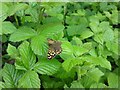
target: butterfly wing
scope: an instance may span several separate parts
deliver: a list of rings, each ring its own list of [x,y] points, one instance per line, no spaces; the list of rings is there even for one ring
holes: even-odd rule
[[[51,59],[55,57],[56,55],[55,51],[53,49],[49,48],[48,55],[48,59]]]
[[[61,42],[60,42],[53,40],[49,39],[48,42],[49,47],[48,54],[48,58],[49,60],[53,58],[57,55],[61,53],[62,49],[61,48]]]

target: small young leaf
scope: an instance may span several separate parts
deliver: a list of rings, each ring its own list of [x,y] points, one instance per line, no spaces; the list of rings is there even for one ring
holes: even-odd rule
[[[12,58],[16,58],[18,55],[18,51],[15,46],[13,46],[10,44],[8,44],[7,52],[9,56],[10,55]]]

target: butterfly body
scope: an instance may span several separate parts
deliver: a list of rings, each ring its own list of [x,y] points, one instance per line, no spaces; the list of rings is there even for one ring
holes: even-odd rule
[[[61,53],[62,49],[61,48],[61,42],[50,39],[48,39],[48,44],[49,48],[48,53],[48,59],[52,59],[53,58],[57,55]]]

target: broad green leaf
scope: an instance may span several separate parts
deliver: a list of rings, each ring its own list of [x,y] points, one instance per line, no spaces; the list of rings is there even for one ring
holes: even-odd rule
[[[80,33],[85,31],[84,30],[87,28],[82,25],[72,25],[67,27],[67,32],[69,36],[78,35],[82,34]]]
[[[40,85],[40,80],[37,73],[34,71],[27,71],[20,79],[18,83],[18,87],[21,88],[40,88],[41,84]]]
[[[80,33],[80,37],[82,40],[90,37],[94,35],[92,31],[89,30],[91,29],[86,29]]]
[[[57,60],[53,60],[49,61],[45,60],[41,60],[43,61],[40,61],[35,65],[34,70],[40,74],[52,75],[56,73],[59,69],[61,65]]]
[[[5,87],[8,88],[17,88],[17,83],[22,74],[20,71],[18,73],[17,69],[16,71],[14,66],[9,64],[5,64],[4,68],[3,66],[3,71],[2,76],[3,74],[3,79],[5,82]]]
[[[71,87],[69,88],[84,88],[83,85],[82,85],[80,80],[78,81],[74,81],[71,83]],[[81,89],[84,90],[86,89]]]
[[[103,32],[111,28],[108,21],[103,21],[99,24],[99,28],[103,29],[100,31]]]
[[[68,72],[75,66],[83,63],[82,62],[80,59],[76,58],[69,58],[63,62],[62,65],[64,69]]]
[[[83,57],[83,59],[87,59],[85,60],[93,63],[96,65],[100,65],[100,66],[105,68],[111,70],[111,66],[110,62],[106,59],[102,57],[97,57],[89,56],[85,56],[87,57]]]
[[[33,68],[34,64],[35,66],[36,58],[30,47],[29,42],[25,41],[18,47],[18,48],[20,55],[21,62],[22,64],[23,62],[24,67],[28,70],[34,69]],[[20,63],[16,63],[19,65]]]
[[[70,58],[74,58],[73,51],[74,53],[74,50],[70,42],[65,41],[61,43],[63,44],[61,45],[62,49],[62,54],[61,52],[60,56],[62,59],[67,60],[65,59],[72,57]]]
[[[19,54],[18,51],[15,46],[13,46],[10,44],[8,44],[7,50],[8,56],[9,54],[12,58],[16,58]]]
[[[38,29],[38,33],[40,33],[40,35],[47,37],[53,35],[54,35],[59,32],[62,32],[64,28],[64,26],[60,23],[47,23],[49,24],[41,25]]]
[[[109,73],[108,78],[107,76],[108,82],[108,84],[110,88],[118,88],[118,75],[117,75],[113,73]]]
[[[15,26],[10,22],[9,21],[5,21],[3,22],[2,23],[2,24],[1,28],[2,26],[1,30],[2,28],[2,34],[11,34],[17,30]]]
[[[14,4],[10,6],[8,7],[10,7],[9,10],[8,15],[10,16],[14,14],[18,11],[23,10],[24,10],[29,6],[25,3],[18,3]]]
[[[40,25],[38,29],[38,32],[39,34],[32,38],[31,43],[31,47],[35,54],[40,55],[46,55],[47,53],[48,46],[47,43],[47,38],[51,36],[52,35],[54,35],[63,31],[64,27],[62,24],[58,23],[54,24],[52,23],[50,24]]]
[[[38,55],[43,55],[47,56],[48,47],[47,42],[47,41],[46,37],[43,37],[42,35],[38,35],[34,37],[31,39],[31,47],[34,53]]]
[[[11,33],[10,40],[11,41],[15,42],[25,40],[31,38],[36,35],[36,32],[31,28],[23,26],[24,27],[21,27],[16,31],[12,34]]]
[[[86,75],[92,79],[97,82],[99,81],[100,77],[104,75],[104,73],[97,68],[94,68],[90,70]]]

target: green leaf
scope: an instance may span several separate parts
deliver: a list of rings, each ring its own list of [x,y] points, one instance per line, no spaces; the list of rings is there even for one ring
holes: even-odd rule
[[[110,62],[106,59],[102,57],[96,57],[90,56],[86,56],[82,58],[87,60],[85,61],[88,61],[94,63],[96,65],[100,65],[100,66],[105,68],[111,70],[111,66]]]
[[[71,83],[71,87],[69,88],[84,88],[82,84],[81,85],[81,81],[74,81]],[[81,89],[84,90],[86,89]]]
[[[64,26],[60,23],[47,23],[49,24],[41,25],[38,29],[38,33],[41,33],[39,34],[46,37],[47,35],[47,37],[53,35],[54,35],[59,32],[62,32],[64,28]]]
[[[41,86],[40,81],[40,80],[37,73],[34,71],[27,71],[22,77],[19,81],[18,83],[18,87],[21,88],[40,88],[40,84]]]
[[[9,21],[6,21],[2,22],[2,27],[1,25],[2,29],[1,27],[2,31],[2,34],[11,34],[15,31],[17,30],[15,26],[10,22]]]
[[[70,58],[74,58],[73,52],[74,52],[73,48],[70,42],[66,41],[62,42],[62,46],[61,44],[62,50],[62,54],[61,52],[60,57],[65,60],[67,60],[65,59],[72,57]]]
[[[41,61],[40,61],[35,65],[34,70],[40,74],[52,75],[56,73],[59,69],[61,65],[57,60],[53,60],[49,61],[47,60],[43,60]]]
[[[31,39],[31,47],[34,53],[38,55],[43,55],[47,56],[48,47],[47,42],[47,41],[46,37],[41,36],[43,35],[39,35],[34,37]]]
[[[103,45],[104,40],[103,35],[102,33],[97,33],[99,34],[95,34],[93,39],[98,43],[99,43]]]
[[[117,43],[114,41],[107,41],[106,44],[106,48],[107,46],[108,50],[114,52],[117,56],[118,54],[118,50],[119,52],[118,47],[118,43]]]
[[[109,41],[113,41],[114,39],[114,33],[112,29],[110,28],[109,27],[106,31],[105,29],[104,36],[103,35],[104,39],[103,37],[104,41],[107,41],[105,42]]]
[[[83,63],[82,62],[80,59],[76,58],[70,58],[66,60],[62,63],[63,68],[68,72],[75,66]]]
[[[97,68],[94,68],[90,70],[86,75],[92,79],[97,82],[99,81],[100,77],[104,75],[104,73]]]
[[[17,69],[16,71],[14,66],[9,64],[5,64],[4,68],[3,66],[3,71],[2,76],[3,74],[3,79],[5,82],[5,87],[10,88],[17,88],[17,83],[22,74],[22,73],[17,71]]]
[[[98,28],[99,23],[99,19],[95,16],[91,16],[89,17],[90,23],[89,25],[91,29],[94,33],[97,33],[98,31],[99,26]]]
[[[118,17],[119,13],[118,15],[119,11],[116,9],[114,10],[112,10],[112,14],[110,20],[111,20],[113,24],[118,24],[119,20],[118,21],[119,15]]]
[[[75,36],[72,38],[71,44],[72,42],[72,46],[73,45],[81,46],[83,44],[81,39]]]
[[[81,24],[82,25],[74,25],[68,26],[67,31],[68,35],[71,36],[76,35],[80,35],[82,31],[83,33],[86,28],[86,27]]]
[[[88,52],[90,50],[83,47],[75,46],[74,44],[73,48],[74,50],[74,54],[76,57]]]
[[[92,31],[89,30],[91,29],[86,29],[80,33],[80,37],[82,40],[90,37],[94,35]]]
[[[40,25],[39,29],[38,27],[38,33],[40,33],[36,36],[32,38],[31,43],[31,47],[35,54],[40,55],[46,55],[48,50],[47,51],[48,47],[47,42],[47,38],[58,33],[62,32],[64,28],[64,26],[62,24],[58,23],[53,23],[55,24],[52,23],[50,24]]]
[[[3,90],[1,89],[5,88],[5,83],[0,81],[0,90]]]
[[[10,16],[14,14],[18,11],[23,10],[24,10],[29,6],[25,3],[18,3],[14,4],[10,6],[8,7],[10,7],[9,10],[8,15]]]
[[[110,88],[118,88],[118,75],[117,75],[113,73],[109,73],[108,78],[107,76],[108,82],[108,84]]]
[[[8,44],[7,50],[8,56],[9,54],[12,58],[16,58],[19,54],[18,51],[15,46],[13,46],[10,44]]]
[[[108,10],[108,2],[101,2],[100,5],[100,10],[104,11]]]
[[[10,40],[11,41],[15,42],[18,41],[25,40],[31,38],[36,35],[36,32],[31,28],[23,26],[24,27],[21,27],[16,31],[12,34],[11,33]]]
[[[2,7],[0,10],[0,21],[4,21],[7,17],[7,13],[9,9],[9,7],[5,4],[7,3],[4,3],[0,2],[0,6]],[[0,23],[0,25],[1,25],[1,24]]]
[[[18,47],[18,49],[20,53],[20,62],[18,59],[18,63],[16,60],[16,65],[23,67],[27,69],[28,70],[34,69],[33,68],[34,64],[35,66],[36,58],[32,51],[30,47],[29,42],[25,41]],[[22,62],[22,66],[21,65]],[[16,66],[16,68],[17,68],[17,67]]]
[[[87,75],[85,76],[84,77],[80,79],[82,85],[86,88],[90,88],[91,84],[95,83],[95,81],[91,78],[89,78],[91,77]]]

